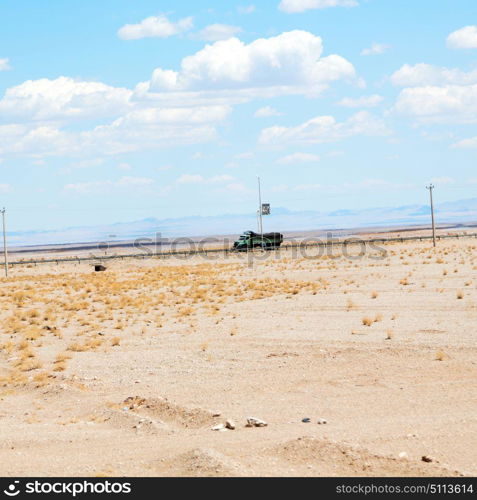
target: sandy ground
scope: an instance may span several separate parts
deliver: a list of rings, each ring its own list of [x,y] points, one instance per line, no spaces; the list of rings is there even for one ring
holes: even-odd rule
[[[90,263],[15,267],[0,283],[0,475],[79,476],[332,476],[452,476],[477,474],[476,358],[477,292],[477,239],[443,240],[435,251],[428,243],[390,244],[353,259],[343,257],[338,249],[333,256],[296,256],[289,252],[257,254],[253,262],[242,255],[219,260],[189,259],[156,259],[113,261],[103,273],[93,273]],[[235,430],[215,431],[211,428],[229,419],[235,421]],[[267,421],[267,427],[245,427],[247,416]]]

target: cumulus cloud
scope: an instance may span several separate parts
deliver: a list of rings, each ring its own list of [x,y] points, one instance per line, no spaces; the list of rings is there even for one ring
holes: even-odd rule
[[[351,63],[339,55],[330,55],[322,58],[323,47],[321,38],[305,31],[296,30],[283,33],[275,37],[258,39],[248,44],[234,38],[213,43],[194,54],[183,59],[179,71],[158,68],[154,71],[150,82],[138,86],[138,94],[174,92],[214,92],[227,91],[229,95],[233,92],[244,97],[263,96],[269,97],[288,94],[317,94],[327,88],[331,82],[343,79],[350,81],[356,81],[355,69]]]
[[[10,63],[9,62],[9,58],[0,58],[0,71],[6,71],[11,69]]]
[[[261,108],[260,108],[254,113],[254,117],[259,118],[264,118],[269,117],[280,116],[284,114],[280,112],[274,108],[270,106],[266,106]]]
[[[344,98],[340,100],[337,104],[344,107],[354,108],[376,107],[383,101],[383,97],[379,95],[375,94],[370,96],[364,96],[357,98]]]
[[[176,22],[172,22],[164,15],[148,17],[137,24],[126,24],[118,30],[118,35],[120,39],[127,40],[140,39],[149,37],[164,38],[183,33],[193,28],[193,21],[192,17],[183,18]]]
[[[378,55],[384,54],[390,47],[388,45],[377,43],[372,43],[371,47],[363,49],[360,54],[363,56],[367,56]]]
[[[449,123],[477,123],[477,70],[467,72],[454,68],[440,67],[421,63],[414,65],[404,65],[390,77],[393,85],[405,87],[400,93],[392,110],[400,114],[416,117],[419,121]]]
[[[465,72],[455,68],[449,68],[436,66],[424,63],[420,63],[413,65],[405,64],[398,70],[391,75],[391,83],[396,86],[410,87],[451,84],[465,85],[477,83],[477,70]]]
[[[28,80],[21,84],[7,89],[4,96],[0,101],[0,115],[22,119],[42,121],[64,119],[96,118],[118,114],[125,111],[128,107],[132,91],[124,88],[112,87],[101,82],[81,81],[62,76],[56,79],[50,79]]]
[[[216,139],[217,135],[215,124],[227,115],[229,108],[217,106],[199,108],[143,109],[130,112],[108,124],[100,125],[86,131],[66,131],[53,126],[31,124],[0,126],[0,154],[23,155],[36,157],[41,156],[65,156],[90,154],[94,155],[101,154],[107,155],[127,153],[142,150],[152,150],[179,145],[204,143]]]
[[[391,133],[382,120],[365,111],[361,111],[352,116],[344,122],[337,122],[335,118],[331,116],[319,116],[307,121],[304,123],[295,127],[289,127],[275,126],[264,129],[261,133],[259,138],[259,142],[264,145],[305,144],[312,144],[332,142],[359,135],[368,136],[385,136]]]
[[[449,48],[456,49],[472,49],[477,48],[477,26],[471,25],[462,28],[453,32],[448,36],[446,41]]]
[[[422,121],[448,123],[477,123],[477,84],[467,86],[449,85],[440,87],[436,86],[414,87],[403,89],[399,95],[393,109],[396,113],[415,117]]]
[[[315,154],[298,152],[293,154],[288,155],[277,160],[277,163],[281,164],[285,164],[304,163],[316,162],[320,161],[320,156]]]
[[[213,24],[206,27],[197,33],[194,37],[201,40],[214,42],[215,41],[226,40],[243,31],[241,27],[223,24]]]
[[[287,13],[299,13],[304,12],[308,10],[323,9],[333,7],[353,7],[358,5],[358,2],[355,0],[281,0],[279,5],[279,9]]]

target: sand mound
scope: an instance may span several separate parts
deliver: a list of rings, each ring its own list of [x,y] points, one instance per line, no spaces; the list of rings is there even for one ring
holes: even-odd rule
[[[199,408],[190,408],[173,403],[164,398],[149,398],[147,399],[136,396],[127,398],[124,403],[130,410],[140,415],[146,416],[154,419],[158,419],[165,422],[187,428],[199,428],[212,425],[215,421],[212,412]]]
[[[165,475],[193,477],[219,477],[240,476],[247,475],[242,466],[236,462],[216,450],[207,448],[197,448],[180,455],[164,464],[166,472]]]
[[[320,439],[305,437],[287,442],[269,450],[269,454],[298,466],[313,466],[320,476],[436,476],[459,476],[457,472],[449,470],[435,463],[426,463],[375,454],[368,450],[341,443]]]

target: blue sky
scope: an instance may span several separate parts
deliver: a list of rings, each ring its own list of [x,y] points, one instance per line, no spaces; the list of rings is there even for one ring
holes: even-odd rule
[[[10,230],[46,229],[130,221],[148,217],[166,218],[255,211],[257,175],[261,175],[264,201],[293,210],[330,210],[426,203],[425,184],[431,181],[436,184],[436,198],[441,202],[477,196],[477,3],[473,0],[273,0],[248,2],[128,0],[74,1],[0,0],[0,204],[7,206]]]

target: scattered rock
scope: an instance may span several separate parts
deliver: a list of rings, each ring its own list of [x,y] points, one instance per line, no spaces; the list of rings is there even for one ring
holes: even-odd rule
[[[106,271],[106,267],[102,265],[98,264],[97,264],[93,266],[95,267],[94,268],[95,272],[101,272]]]
[[[227,429],[234,430],[236,427],[236,425],[234,421],[229,419],[225,422],[225,426]]]
[[[225,425],[223,424],[218,424],[211,428],[211,430],[216,431],[222,431],[226,430]]]
[[[268,425],[268,423],[258,418],[252,417],[248,417],[246,427],[264,427]]]
[[[408,458],[408,454],[407,453],[403,451],[404,452],[400,452],[398,456],[401,459]]]
[[[212,416],[215,417],[219,417],[221,416],[221,412],[215,411],[216,412],[212,412]]]
[[[422,456],[421,460],[424,462],[429,463],[437,461],[432,457],[427,455],[423,455],[425,456]]]
[[[317,424],[319,425],[323,425],[327,424],[327,420],[322,418],[320,418],[319,420],[318,418]]]
[[[311,421],[311,419],[309,418],[303,418],[302,421],[304,423],[310,423]]]

